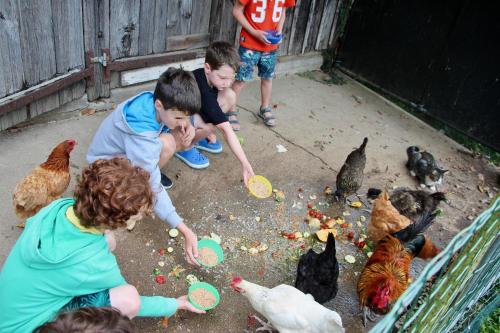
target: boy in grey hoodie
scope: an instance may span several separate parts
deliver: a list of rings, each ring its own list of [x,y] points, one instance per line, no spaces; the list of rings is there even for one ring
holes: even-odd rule
[[[191,124],[190,117],[198,113],[201,107],[201,99],[199,90],[195,79],[190,72],[174,68],[169,68],[160,76],[154,92],[143,92],[120,104],[102,123],[96,133],[89,147],[86,160],[91,163],[99,159],[108,159],[118,156],[125,156],[135,165],[141,167],[150,173],[150,183],[156,195],[154,210],[156,216],[181,232],[185,240],[185,256],[188,263],[195,265],[199,265],[195,258],[198,256],[197,243],[197,237],[190,228],[185,225],[182,219],[177,213],[162,183],[165,183],[166,176],[159,171],[176,152],[190,148],[195,134],[195,129]]]

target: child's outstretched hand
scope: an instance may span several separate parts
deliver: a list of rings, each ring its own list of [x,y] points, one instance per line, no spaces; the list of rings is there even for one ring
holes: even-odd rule
[[[188,263],[196,266],[200,266],[196,259],[198,256],[198,240],[196,234],[183,223],[181,223],[176,227],[181,231],[183,235],[185,240],[184,249],[185,258]]]
[[[178,310],[184,310],[189,311],[195,313],[201,314],[205,314],[206,312],[207,311],[197,309],[188,301],[187,296],[188,295],[184,295],[178,298],[177,297],[178,306]]]
[[[248,183],[249,179],[255,175],[253,170],[251,166],[252,165],[248,165],[248,166],[243,167],[243,179],[246,187],[247,185],[248,187]]]

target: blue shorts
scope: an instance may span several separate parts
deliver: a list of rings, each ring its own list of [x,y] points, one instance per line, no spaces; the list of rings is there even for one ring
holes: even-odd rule
[[[240,46],[238,50],[241,62],[240,67],[235,79],[239,81],[251,81],[253,74],[253,69],[256,65],[258,68],[258,76],[263,79],[272,79],[275,75],[276,55],[276,51],[266,52],[256,51]]]
[[[76,296],[60,310],[64,311],[68,311],[77,310],[84,307],[111,307],[109,292],[109,288],[105,290],[91,294]]]

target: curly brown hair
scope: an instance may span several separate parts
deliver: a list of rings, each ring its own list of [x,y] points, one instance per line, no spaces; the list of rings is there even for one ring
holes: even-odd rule
[[[154,196],[149,183],[149,175],[143,168],[133,166],[126,158],[117,157],[107,160],[98,160],[86,167],[78,178],[74,193],[75,203],[75,213],[81,220],[81,224],[86,227],[98,227],[114,229],[125,226],[130,217],[140,213],[149,213],[153,204]]]
[[[85,307],[73,312],[61,312],[54,321],[46,323],[34,330],[35,333],[66,333],[70,332],[87,333],[131,333],[135,332],[134,326],[129,318],[121,314],[116,308],[105,308]]]

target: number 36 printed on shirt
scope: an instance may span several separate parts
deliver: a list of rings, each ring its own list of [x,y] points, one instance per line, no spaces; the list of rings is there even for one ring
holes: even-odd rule
[[[274,2],[274,6],[273,10],[272,17],[273,22],[279,22],[281,18],[283,11],[283,5],[286,0],[253,0],[253,4],[254,3],[258,4],[256,8],[255,7],[256,13],[251,14],[252,21],[256,23],[263,23],[265,19],[266,15],[266,10],[269,2]]]

